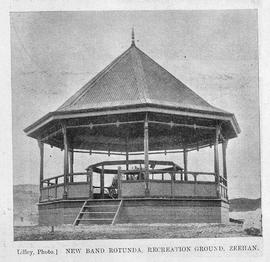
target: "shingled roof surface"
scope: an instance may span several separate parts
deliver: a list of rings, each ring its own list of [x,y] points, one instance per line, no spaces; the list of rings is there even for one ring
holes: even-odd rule
[[[103,70],[92,79],[69,99],[61,106],[57,110],[58,112],[91,109],[95,109],[107,107],[113,107],[146,104],[158,105],[206,111],[214,113],[227,113],[217,108],[212,106],[153,60],[133,44],[128,49]]]

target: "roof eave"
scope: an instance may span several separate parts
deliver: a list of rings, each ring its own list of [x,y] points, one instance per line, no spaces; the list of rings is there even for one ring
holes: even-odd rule
[[[239,125],[234,114],[232,114],[231,117],[232,118],[231,123],[234,129],[236,136],[241,133],[241,130]]]
[[[46,121],[47,120],[53,116],[55,112],[54,110],[54,112],[50,112],[45,115],[30,125],[28,126],[24,129],[23,130],[27,135],[31,133],[32,133],[33,129],[39,125],[41,124],[44,125]]]
[[[226,112],[218,112],[203,110],[188,108],[177,107],[173,107],[165,105],[159,105],[144,103],[146,104],[137,104],[126,106],[117,106],[102,108],[95,108],[78,110],[62,111],[56,111],[50,112],[24,129],[24,131],[29,137],[34,132],[46,124],[54,120],[69,119],[67,118],[82,117],[100,115],[111,113],[112,114],[118,114],[125,113],[125,110],[132,110],[137,109],[137,110],[141,109],[141,111],[153,111],[150,109],[155,109],[164,110],[173,113],[173,111],[187,115],[194,116],[193,114],[200,115],[197,117],[204,117],[206,118],[210,116],[215,119],[219,120],[219,117],[229,117],[232,125],[237,136],[240,132],[240,128],[234,114]],[[133,112],[136,113],[136,111]]]

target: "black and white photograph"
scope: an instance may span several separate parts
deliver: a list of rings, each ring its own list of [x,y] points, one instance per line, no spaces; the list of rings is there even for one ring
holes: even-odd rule
[[[247,237],[262,236],[260,144],[258,31],[258,11],[254,10],[184,10],[132,11],[14,12],[10,14],[13,166],[13,220],[15,241],[55,240],[213,238]]]
[[[132,0],[68,0],[6,0],[1,3],[0,14],[1,39],[0,44],[0,100],[1,127],[0,146],[1,193],[0,200],[0,261],[34,262],[51,261],[134,261],[155,262],[268,261],[270,205],[269,187],[270,124],[269,120],[270,100],[269,84],[270,24],[270,4],[265,0],[227,0],[218,2],[210,0]]]

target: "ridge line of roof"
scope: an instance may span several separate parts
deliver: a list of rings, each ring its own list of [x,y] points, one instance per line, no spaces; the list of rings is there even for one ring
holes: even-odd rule
[[[139,98],[142,103],[147,103],[148,100],[146,94],[147,89],[145,79],[145,74],[140,58],[137,53],[136,46],[133,46],[134,51],[131,51],[132,65],[132,67],[136,77],[137,84],[136,86],[139,94]]]
[[[131,45],[127,50],[122,53],[117,57],[103,69],[103,70],[98,73],[92,78],[81,88],[72,96],[59,107],[55,110],[58,111],[60,111],[65,109],[73,105],[81,99],[82,97],[87,91],[89,87],[90,86],[103,77],[107,72],[121,61],[130,51],[132,47]]]

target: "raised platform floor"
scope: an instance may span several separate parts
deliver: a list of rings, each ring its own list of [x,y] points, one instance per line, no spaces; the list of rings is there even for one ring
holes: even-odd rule
[[[122,200],[121,207],[116,217],[112,217],[112,214],[107,213],[108,217],[107,222],[112,223],[113,218],[115,223],[121,224],[122,223],[229,223],[229,206],[228,202],[220,199],[183,199],[161,198],[142,198],[130,199],[126,198]],[[86,200],[92,204],[87,213],[91,213],[91,217],[87,220],[87,216],[84,224],[102,224],[103,222],[99,221],[99,207],[103,205],[110,205],[115,206],[119,205],[120,199],[83,199],[79,200],[60,200],[40,203],[38,204],[39,214],[39,225],[46,225],[73,224],[82,208]],[[107,210],[101,212],[112,212],[115,214],[116,210]]]

